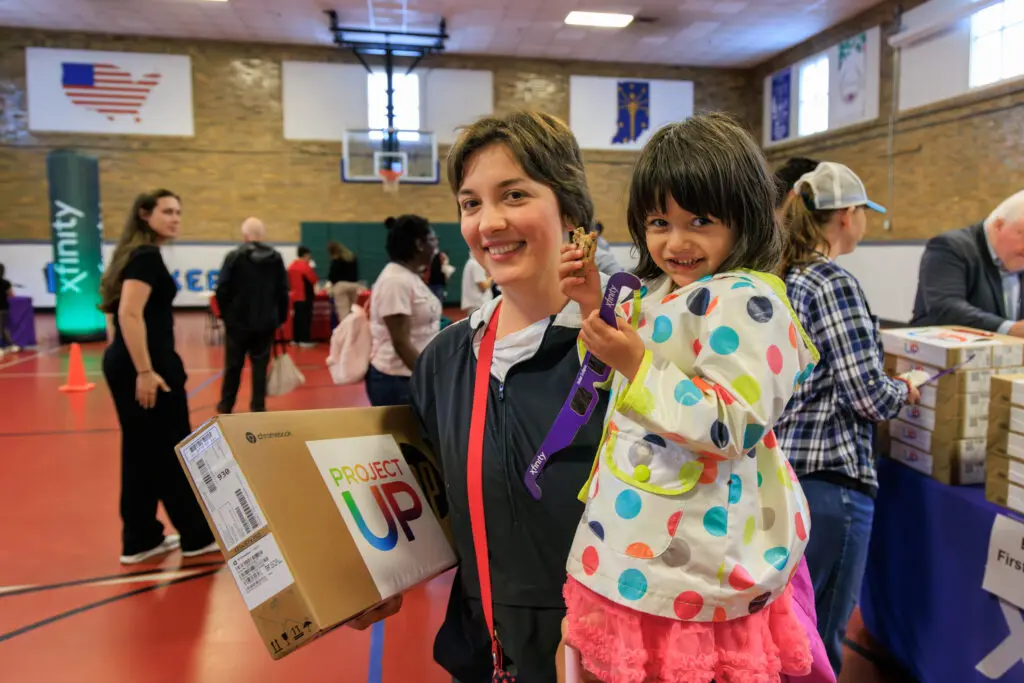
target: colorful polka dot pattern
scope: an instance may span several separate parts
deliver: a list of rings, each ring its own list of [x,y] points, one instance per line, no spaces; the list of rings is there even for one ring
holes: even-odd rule
[[[754,447],[762,438],[765,433],[765,430],[763,426],[756,424],[749,424],[745,427],[743,445],[744,449],[749,449]]]
[[[648,586],[646,578],[642,572],[636,569],[631,568],[622,572],[619,578],[618,587],[620,595],[627,600],[634,601],[639,600],[646,594]]]
[[[692,380],[686,379],[679,382],[676,387],[674,392],[676,401],[685,406],[689,407],[698,404],[703,398],[703,394],[697,387]]]
[[[751,319],[759,323],[767,323],[772,319],[774,312],[772,302],[768,297],[762,296],[752,296],[747,303],[747,312]]]
[[[642,505],[642,500],[639,494],[635,491],[631,489],[625,489],[619,493],[615,500],[615,510],[617,515],[623,519],[628,520],[636,518],[640,513]]]
[[[704,603],[703,597],[699,593],[692,591],[687,591],[679,595],[674,602],[674,610],[679,619],[684,620],[692,620],[702,611]]]
[[[709,340],[709,347],[716,353],[720,355],[730,355],[736,352],[739,347],[739,336],[733,328],[726,326],[722,326],[715,329],[711,334]]]
[[[703,519],[703,524],[706,532],[712,536],[717,537],[722,537],[726,535],[728,530],[728,514],[725,508],[717,506],[708,510]]]
[[[691,293],[687,298],[687,307],[692,314],[699,316],[704,316],[707,311],[711,298],[710,290],[706,288],[701,288]]]
[[[652,336],[652,341],[659,344],[666,342],[672,336],[673,327],[670,319],[666,316],[660,315],[655,318]]]
[[[650,344],[663,345],[659,353],[683,368],[697,359],[718,371],[730,368],[729,356],[743,355],[750,373],[706,379],[691,371],[671,389],[676,406],[719,414],[704,427],[705,435],[687,436],[670,432],[647,433],[615,456],[629,459],[620,479],[643,485],[608,494],[616,523],[632,519],[648,529],[638,537],[623,536],[615,554],[605,557],[604,576],[627,604],[660,592],[658,567],[707,572],[698,568],[718,566],[717,579],[722,592],[714,596],[691,590],[679,593],[668,608],[679,619],[723,620],[740,610],[754,614],[767,606],[778,584],[773,577],[794,570],[788,536],[807,540],[804,507],[761,505],[762,501],[775,505],[780,483],[786,497],[794,490],[795,475],[784,459],[778,459],[776,435],[762,423],[736,423],[733,414],[737,402],[761,415],[777,407],[779,385],[806,381],[815,367],[809,363],[793,375],[792,348],[800,349],[800,337],[783,304],[748,278],[732,279],[724,290],[710,277],[701,280],[712,284],[657,295],[662,297],[648,314]],[[657,422],[658,400],[651,390],[655,385],[637,384],[630,388],[628,408]],[[658,305],[671,304],[702,318],[700,331],[679,350],[671,341],[691,332],[687,318],[657,311]],[[582,552],[582,574],[596,574],[600,559],[596,547],[587,545]],[[707,554],[714,543],[694,536],[700,528],[710,538],[726,539],[729,554],[712,559]],[[590,542],[606,542],[605,527],[598,521],[584,518]],[[669,486],[686,497],[651,496],[661,486]],[[750,460],[727,460],[725,452],[741,449]],[[709,503],[692,507],[686,502],[707,500],[706,486],[720,505]],[[663,483],[673,477],[665,463],[678,463],[677,482]],[[721,599],[731,591],[736,593],[723,610]],[[715,603],[712,615],[704,609],[713,598]],[[760,404],[763,397],[776,403],[766,408]],[[675,509],[667,509],[662,501],[672,500]],[[597,493],[598,479],[595,472],[592,492]],[[690,460],[679,456],[691,449]],[[763,537],[774,528],[776,536]],[[770,492],[761,491],[767,481]],[[623,555],[634,562],[624,564]],[[611,534],[624,533],[616,527]]]
[[[729,492],[728,501],[730,505],[734,505],[738,504],[742,496],[742,481],[738,475],[732,474],[729,481]]]

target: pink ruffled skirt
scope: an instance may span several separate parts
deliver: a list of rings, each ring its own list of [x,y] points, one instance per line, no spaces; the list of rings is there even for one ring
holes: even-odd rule
[[[567,642],[580,652],[584,668],[606,683],[776,683],[784,675],[802,676],[810,673],[813,659],[807,633],[793,610],[792,587],[788,585],[781,596],[760,612],[736,620],[720,622],[688,622],[641,613],[608,600],[569,577],[564,589],[567,608]]]

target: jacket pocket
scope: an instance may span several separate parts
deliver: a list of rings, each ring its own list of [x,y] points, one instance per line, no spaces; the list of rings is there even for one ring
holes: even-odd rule
[[[596,477],[590,489],[586,522],[590,530],[611,552],[637,559],[652,559],[660,557],[670,548],[702,470],[703,466],[692,453],[676,444],[668,444],[665,439],[644,437],[637,439],[615,432],[613,424],[604,448]]]

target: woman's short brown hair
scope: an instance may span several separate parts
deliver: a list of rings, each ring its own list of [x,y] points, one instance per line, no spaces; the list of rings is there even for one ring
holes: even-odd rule
[[[463,183],[468,161],[475,153],[492,144],[503,144],[530,178],[550,188],[556,196],[561,215],[575,226],[590,226],[594,215],[593,205],[587,186],[584,165],[578,143],[568,126],[558,118],[544,113],[528,111],[517,111],[506,115],[485,117],[464,128],[449,152],[446,165],[447,177],[453,193],[457,194]]]

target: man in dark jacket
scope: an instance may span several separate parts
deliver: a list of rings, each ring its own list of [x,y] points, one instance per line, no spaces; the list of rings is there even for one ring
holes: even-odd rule
[[[277,250],[263,243],[265,228],[259,219],[249,218],[241,225],[244,244],[227,255],[221,268],[216,293],[216,297],[226,329],[225,372],[220,403],[216,406],[219,413],[231,413],[236,399],[246,355],[250,358],[252,373],[252,388],[251,411],[264,412],[268,369],[275,330],[287,320],[289,301],[289,288],[283,259]]]
[[[1002,202],[984,221],[968,227],[943,233],[929,240],[921,261],[918,287],[911,324],[916,326],[935,325],[958,325],[1024,337],[1024,285],[1021,278],[1024,273],[1024,191],[1020,191]]]

